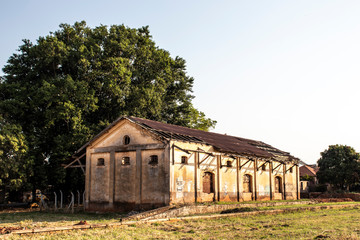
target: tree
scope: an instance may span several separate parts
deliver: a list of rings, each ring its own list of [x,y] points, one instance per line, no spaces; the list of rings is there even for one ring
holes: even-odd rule
[[[186,61],[179,57],[172,58],[168,52],[156,46],[147,27],[132,29],[123,25],[103,26],[92,28],[88,27],[85,22],[77,22],[72,26],[62,23],[59,30],[44,37],[39,37],[36,44],[24,40],[17,53],[10,57],[7,64],[3,69],[4,75],[0,81],[0,111],[5,119],[10,119],[21,127],[28,144],[26,158],[33,159],[34,174],[31,179],[33,186],[45,187],[49,184],[57,186],[64,185],[65,173],[60,164],[78,148],[107,125],[121,115],[130,115],[205,130],[214,126],[216,122],[206,117],[192,105],[192,88],[194,79],[186,75]]]
[[[26,183],[28,176],[31,176],[31,160],[24,158],[27,151],[27,145],[24,136],[20,127],[16,125],[5,121],[0,114],[0,182],[0,191],[3,195],[7,190],[18,190]],[[0,199],[4,200],[2,196]]]
[[[358,185],[360,180],[360,154],[358,153],[351,147],[343,145],[330,145],[328,149],[321,153],[321,157],[318,161],[319,171],[316,173],[320,183],[327,183],[332,184],[335,188],[339,189],[348,190]]]

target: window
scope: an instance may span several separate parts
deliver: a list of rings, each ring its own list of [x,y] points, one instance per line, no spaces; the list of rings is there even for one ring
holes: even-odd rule
[[[228,167],[232,167],[232,161],[227,161],[226,164],[227,162],[226,166]]]
[[[158,163],[158,156],[156,155],[151,155],[150,158],[149,164],[152,165],[157,165]]]
[[[183,164],[187,164],[188,162],[188,157],[186,156],[182,156],[181,159],[181,163]]]
[[[203,192],[206,193],[214,193],[214,174],[210,172],[205,172],[203,176]]]
[[[290,173],[293,173],[293,168],[292,166],[289,170]]]
[[[123,157],[121,163],[121,165],[130,165],[130,157]]]
[[[282,186],[281,181],[282,183],[281,178],[282,177],[277,177],[279,176],[275,177],[275,193],[282,193]]]
[[[252,179],[251,175],[246,174],[245,176],[244,174],[243,181],[243,192],[252,192]]]
[[[98,158],[97,161],[97,166],[105,166],[105,162],[104,158]]]
[[[123,139],[123,143],[124,145],[128,145],[130,142],[130,137],[127,135],[125,135]]]
[[[262,170],[265,171],[266,169],[266,164],[263,164],[262,166]]]

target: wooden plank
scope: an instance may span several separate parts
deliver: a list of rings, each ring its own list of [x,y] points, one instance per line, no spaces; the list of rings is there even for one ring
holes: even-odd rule
[[[253,161],[253,159],[249,159],[249,160],[245,162],[245,163],[240,166],[240,169],[244,166],[251,161]]]
[[[239,164],[240,166],[239,161],[240,161],[238,156],[237,158],[236,156],[236,172],[237,182],[236,180],[237,184],[237,200],[239,203],[240,199],[240,184],[239,175],[240,177],[239,170]]]
[[[269,177],[270,193],[270,200],[273,200],[272,184],[272,162],[269,162]]]
[[[194,163],[194,186],[195,190],[194,188],[195,192],[194,190],[195,203],[197,203],[197,194],[198,196],[197,189],[197,168],[198,164],[197,164],[199,156],[199,153],[197,153],[195,154]]]
[[[297,196],[298,201],[300,198],[299,183],[299,179],[300,181],[299,176],[299,167],[300,166],[296,165],[296,182]]]
[[[254,200],[257,200],[257,161],[255,158],[254,163],[254,171],[253,169],[254,173]]]
[[[220,171],[221,159],[221,155],[218,155],[217,158],[217,201],[220,201]]]
[[[283,164],[283,200],[286,200],[286,182],[285,184],[286,180],[285,182],[286,174],[286,166],[287,165]]]
[[[80,160],[78,159],[80,159],[86,155],[86,152],[79,157],[74,160],[70,163],[63,168],[67,168],[76,162]]]

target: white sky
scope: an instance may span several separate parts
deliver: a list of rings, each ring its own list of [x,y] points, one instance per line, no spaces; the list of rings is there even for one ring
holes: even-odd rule
[[[58,29],[58,24],[85,20],[91,26],[121,24],[137,28],[148,24],[157,45],[169,51],[173,57],[180,56],[187,60],[188,74],[195,78],[194,91],[194,105],[209,117],[218,121],[216,132],[263,141],[290,153],[308,163],[315,163],[320,156],[320,152],[332,144],[346,144],[360,151],[360,112],[358,108],[360,83],[360,1],[305,0],[301,1],[204,1],[108,1],[77,0],[79,1],[12,0],[1,2],[0,27],[2,34],[0,41],[0,68],[4,66],[7,60],[21,44],[21,39],[29,39],[34,41],[38,38]]]

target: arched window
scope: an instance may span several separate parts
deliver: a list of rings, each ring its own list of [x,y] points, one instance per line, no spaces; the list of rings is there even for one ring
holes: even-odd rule
[[[251,175],[247,174],[245,176],[244,174],[243,181],[243,192],[252,192],[252,179]]]
[[[158,163],[158,156],[156,155],[151,155],[150,158],[149,164],[152,165],[157,165]]]
[[[214,193],[214,174],[210,172],[205,172],[203,176],[203,192],[206,193]]]
[[[121,163],[121,165],[130,165],[130,157],[123,157]]]
[[[282,182],[281,177],[277,176],[276,178],[275,176],[275,193],[282,193]]]
[[[186,156],[182,156],[181,159],[181,163],[183,164],[187,164],[188,162],[188,157]]]
[[[98,158],[97,161],[97,166],[105,166],[105,162],[104,158]]]
[[[130,142],[130,137],[127,135],[126,134],[123,138],[123,143],[124,145],[128,145]]]

